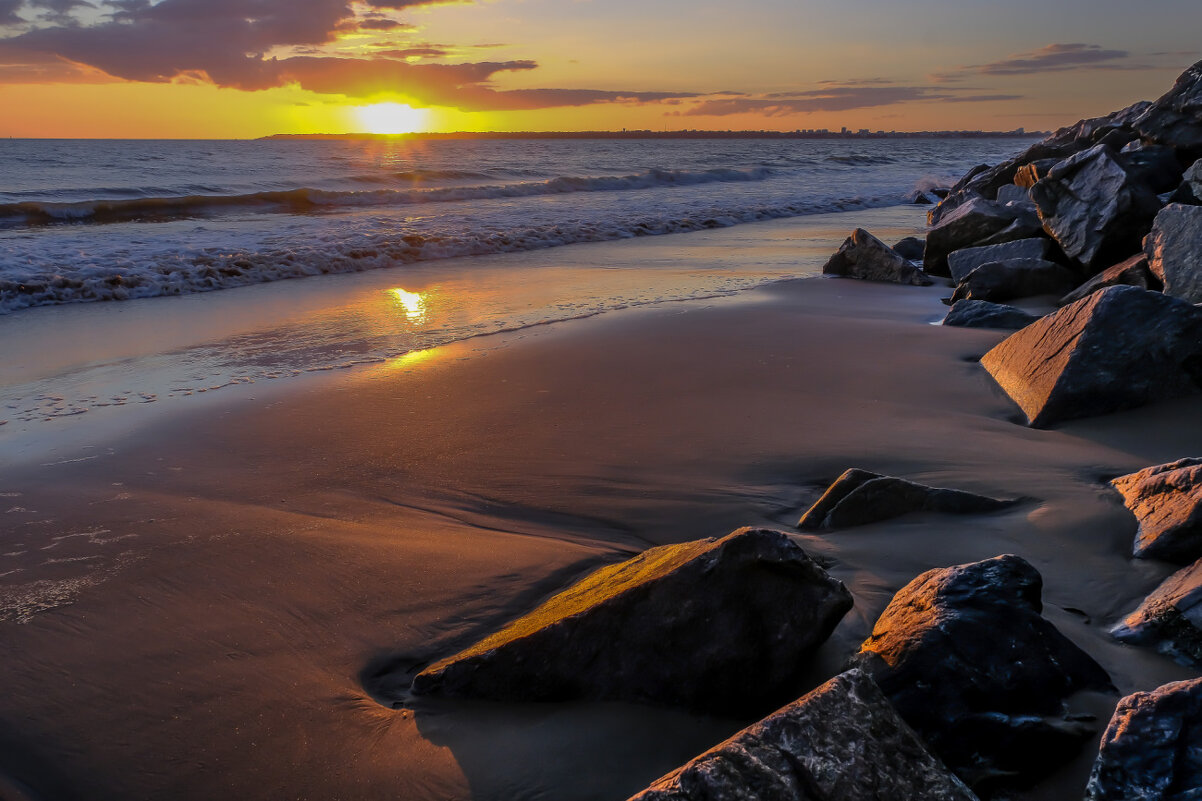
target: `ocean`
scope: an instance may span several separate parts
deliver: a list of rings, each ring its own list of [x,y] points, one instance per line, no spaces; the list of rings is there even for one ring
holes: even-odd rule
[[[199,395],[217,388],[383,361],[444,344],[647,304],[730,295],[774,280],[814,275],[852,223],[830,215],[880,209],[882,225],[921,227],[920,209],[904,205],[916,190],[949,184],[977,163],[995,163],[1027,147],[1029,138],[808,140],[98,141],[0,140],[0,349],[0,435],[83,414]],[[617,251],[561,246],[632,239]],[[774,220],[798,223],[788,230],[747,224]],[[799,256],[805,229],[815,254]]]

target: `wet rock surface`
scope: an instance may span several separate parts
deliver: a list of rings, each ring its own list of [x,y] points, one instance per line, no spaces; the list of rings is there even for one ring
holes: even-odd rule
[[[852,670],[839,676],[664,777],[630,801],[918,801],[971,801],[977,797],[929,753],[909,726],[903,722],[877,686],[862,671]]]
[[[1010,398],[1019,405],[1031,426],[1042,427],[1068,420],[1138,407],[1151,402],[1198,392],[1202,349],[1202,312],[1189,303],[1135,287],[1117,286],[1102,290],[1057,311],[1010,336],[983,356],[981,363]]]
[[[856,229],[822,269],[824,274],[856,279],[898,283],[923,286],[931,283],[919,267],[864,229]]]
[[[599,570],[484,640],[423,670],[413,681],[413,693],[510,701],[621,700],[669,705],[730,716],[756,716],[794,696],[810,655],[828,636],[853,603],[849,592],[783,532],[746,527],[724,537],[653,548],[632,559]]]
[[[948,326],[974,328],[991,328],[1011,330],[1019,330],[1038,320],[1040,316],[1032,314],[1012,306],[977,300],[960,300],[955,302],[943,320],[942,325]]]
[[[1125,505],[1138,519],[1139,527],[1133,548],[1133,556],[1183,563],[1202,557],[1202,458],[1189,458],[1151,467],[1117,478],[1110,482],[1123,496]]]
[[[1153,226],[1144,243],[1144,251],[1147,256],[1150,270],[1163,284],[1165,294],[1183,299],[1192,303],[1202,303],[1202,206],[1178,204],[1170,204],[1157,214]]]
[[[1100,666],[1041,616],[1042,578],[1030,564],[1017,556],[1005,555],[979,562],[927,571],[897,593],[852,661],[872,676],[901,715],[949,767],[973,786],[1032,782],[1069,759],[1094,729],[1068,714],[1065,702],[1079,690],[1110,690],[1110,678]]]
[[[1133,644],[1153,648],[1186,664],[1202,668],[1202,559],[1169,577],[1141,603],[1138,608],[1112,629],[1112,634],[1119,640]]]
[[[798,528],[805,530],[844,528],[886,520],[913,512],[933,512],[953,514],[967,514],[996,512],[1014,505],[1015,501],[999,500],[962,491],[932,487],[902,479],[853,468],[843,473],[799,521]]]
[[[1202,678],[1168,684],[1149,692],[1138,692],[1121,699],[1102,739],[1098,757],[1093,768],[1085,795],[1086,801],[1185,801],[1202,797],[1202,689]]]

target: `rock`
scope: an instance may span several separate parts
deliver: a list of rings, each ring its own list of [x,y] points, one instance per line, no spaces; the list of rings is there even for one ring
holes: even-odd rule
[[[1193,154],[1196,159],[1202,151],[1202,135],[1202,62],[1198,62],[1189,68],[1179,77],[1171,90],[1153,103],[1134,121],[1134,127],[1145,140]]]
[[[898,478],[853,468],[844,472],[802,517],[797,527],[804,530],[843,528],[871,523],[919,511],[957,514],[966,514],[995,512],[1013,505],[1015,501],[1004,501],[957,490],[936,488]]]
[[[1066,306],[1102,289],[1112,286],[1126,285],[1159,292],[1163,285],[1149,270],[1147,256],[1138,254],[1101,272],[1058,301],[1058,306]]]
[[[1137,518],[1139,525],[1133,549],[1133,556],[1183,563],[1202,557],[1202,458],[1187,458],[1170,463],[1149,467],[1135,473],[1116,478],[1110,482],[1124,498],[1124,504]]]
[[[1202,205],[1202,158],[1185,171],[1182,182],[1170,198],[1170,203],[1180,203],[1192,205]]]
[[[1165,580],[1137,609],[1111,630],[1112,635],[1123,642],[1152,647],[1192,667],[1202,667],[1202,560],[1198,560]]]
[[[1136,182],[1144,185],[1157,194],[1174,190],[1179,186],[1182,180],[1183,168],[1173,149],[1162,145],[1151,145],[1139,142],[1132,142],[1119,153],[1119,160]]]
[[[701,755],[638,794],[631,801],[877,801],[975,801],[976,796],[929,753],[913,731],[901,720],[874,682],[861,671],[852,670],[838,676],[808,694]]]
[[[1032,427],[1043,427],[1062,421],[1138,407],[1149,402],[1198,392],[1202,354],[1202,312],[1186,302],[1135,287],[1117,286],[1100,290],[1018,331],[985,354],[980,363],[1023,411]]]
[[[930,284],[923,271],[864,229],[856,229],[822,269],[824,274],[864,280],[891,282],[922,286]]]
[[[999,204],[994,201],[977,198],[964,203],[943,217],[939,223],[928,232],[924,263],[925,270],[931,275],[950,276],[947,262],[948,254],[961,249],[976,246],[994,244],[1026,238],[1039,231],[1039,221],[1021,208]]]
[[[974,300],[1001,301],[1050,294],[1060,295],[1074,286],[1079,279],[1062,266],[1042,259],[1028,259],[1020,258],[987,263],[973,270],[957,287],[952,297],[953,302],[965,299]]]
[[[1030,196],[1027,189],[1013,184],[1000,187],[997,191],[996,201],[1003,204],[1016,203],[1025,204],[1031,204]]]
[[[901,240],[892,246],[892,249],[900,255],[911,261],[921,261],[925,250],[925,239],[917,237],[908,237]]]
[[[1137,692],[1120,700],[1104,735],[1086,790],[1085,801],[1181,801],[1202,796],[1202,763],[1197,747],[1202,740],[1202,678],[1164,685],[1151,692]]]
[[[913,205],[933,205],[937,202],[931,198],[926,192],[921,191],[917,191],[910,196],[910,203]]]
[[[1014,307],[980,300],[960,300],[954,303],[942,322],[946,326],[1019,330],[1041,318],[1037,316]]]
[[[1145,241],[1144,251],[1148,257],[1149,268],[1163,284],[1165,294],[1195,303],[1202,303],[1202,206],[1170,204],[1157,214],[1151,232]]]
[[[1042,577],[1028,562],[1011,554],[974,563],[927,571],[897,593],[852,661],[870,673],[901,715],[948,766],[971,785],[987,784],[997,778],[1021,784],[1035,779],[1065,762],[1089,735],[1089,728],[1074,721],[1066,711],[1066,699],[1080,690],[1110,690],[1110,678],[1100,666],[1041,616]]]
[[[730,716],[756,716],[795,696],[810,655],[825,640],[852,605],[851,594],[783,532],[745,527],[725,537],[658,547],[624,562],[602,568],[486,639],[421,671],[412,683],[414,693],[511,701],[620,700],[669,705]]]
[[[1113,151],[1104,145],[1098,145],[1057,164],[1044,179],[1031,188],[1031,196],[1038,208],[1044,229],[1061,247],[1066,254],[1094,272],[1138,252],[1142,241],[1161,205],[1159,200],[1149,188],[1135,181],[1117,160]]]
[[[1061,159],[1049,158],[1025,164],[1017,170],[1014,181],[1017,186],[1028,189],[1040,180],[1044,178],[1050,170]]]
[[[957,284],[963,280],[974,270],[984,264],[1011,259],[1048,259],[1051,252],[1052,241],[1044,237],[1035,237],[1026,239],[1020,239],[993,246],[963,248],[950,253],[947,257],[950,276]]]

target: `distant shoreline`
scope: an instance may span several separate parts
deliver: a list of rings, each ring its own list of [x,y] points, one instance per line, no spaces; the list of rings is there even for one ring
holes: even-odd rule
[[[1044,138],[1048,133],[1018,129],[1011,131],[918,131],[914,132],[801,130],[793,131],[720,131],[698,130],[664,131],[638,130],[607,131],[477,132],[421,132],[394,134],[353,133],[331,134],[276,134],[260,138],[266,140],[371,141],[412,140],[520,140],[524,139],[571,140],[600,139],[635,140],[691,139],[708,140],[749,139],[807,139],[830,140],[885,139],[947,139],[1015,137]]]

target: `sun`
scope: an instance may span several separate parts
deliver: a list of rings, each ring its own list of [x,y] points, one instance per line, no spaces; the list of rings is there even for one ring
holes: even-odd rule
[[[406,104],[392,103],[379,103],[355,108],[355,113],[361,126],[366,132],[376,134],[399,134],[416,132],[424,129],[428,110],[414,108]]]

